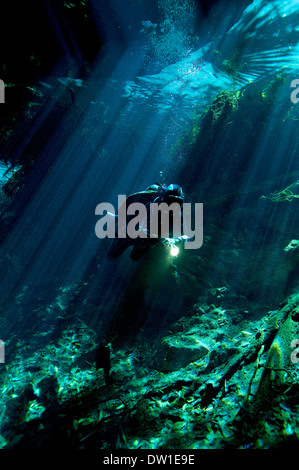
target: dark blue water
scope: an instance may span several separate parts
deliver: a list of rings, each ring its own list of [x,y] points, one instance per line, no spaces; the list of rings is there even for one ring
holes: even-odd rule
[[[31,44],[43,44],[32,55],[28,81],[25,104],[10,108],[9,100],[19,98],[7,89],[5,109],[15,116],[3,145],[2,184],[2,202],[0,336],[5,345],[5,362],[2,367],[2,448],[31,448],[36,437],[38,448],[169,448],[274,447],[284,433],[274,426],[272,438],[263,435],[258,444],[254,429],[249,443],[232,421],[252,384],[254,369],[242,373],[241,348],[264,352],[249,342],[233,342],[244,332],[253,338],[261,328],[265,333],[265,355],[270,347],[274,329],[268,328],[268,316],[298,292],[297,249],[284,250],[291,241],[298,238],[298,103],[291,101],[291,82],[298,78],[298,5],[294,2],[205,2],[164,0],[150,1],[96,1],[43,4],[36,23],[47,27],[49,44],[38,27]],[[129,248],[117,259],[106,258],[112,241],[95,237],[96,206],[104,201],[117,206],[117,197],[143,191],[154,183],[181,185],[189,203],[204,203],[204,243],[199,250],[181,250],[175,258],[163,242],[152,248],[138,261],[132,261]],[[223,437],[198,424],[211,418],[211,407],[221,391],[231,405],[213,409]],[[233,381],[238,373],[239,391],[234,381],[229,392],[223,392],[222,377]],[[213,381],[215,394],[206,392],[204,383]],[[227,357],[235,358],[236,365],[227,371]],[[110,350],[110,364],[99,344]],[[146,395],[151,390],[166,390],[161,395]],[[250,368],[257,359],[248,353]],[[166,422],[160,402],[166,403]],[[198,417],[193,413],[202,400]],[[99,355],[98,373],[93,363]],[[111,376],[105,383],[103,370]],[[275,368],[287,368],[285,361]],[[290,338],[297,333],[294,324]],[[283,347],[279,354],[289,355]],[[24,43],[24,64],[27,50]]]

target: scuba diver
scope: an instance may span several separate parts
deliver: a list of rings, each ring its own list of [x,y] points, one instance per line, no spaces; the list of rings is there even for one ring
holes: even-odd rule
[[[146,209],[146,220],[143,221],[145,226],[146,236],[134,238],[124,235],[124,234],[129,223],[136,215],[126,215],[126,221],[125,226],[121,226],[120,221],[120,217],[116,216],[117,220],[116,236],[108,252],[107,256],[110,258],[117,258],[129,247],[133,245],[133,248],[130,256],[132,260],[137,261],[153,246],[159,243],[164,239],[161,233],[161,226],[158,227],[158,233],[154,233],[146,228],[150,226],[151,213],[154,202],[158,204],[165,203],[170,206],[173,203],[177,203],[181,206],[184,199],[183,189],[178,184],[171,184],[167,186],[157,183],[150,185],[145,191],[132,194],[126,200],[126,206],[136,202],[144,205]],[[173,221],[172,214],[169,212],[169,219],[170,237],[173,229]]]

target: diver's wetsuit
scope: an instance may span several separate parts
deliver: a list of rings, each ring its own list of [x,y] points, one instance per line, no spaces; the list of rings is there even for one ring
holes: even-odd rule
[[[135,202],[141,203],[147,208],[147,227],[149,227],[150,217],[150,204],[155,203],[161,204],[163,201],[169,205],[175,202],[182,204],[184,196],[181,187],[177,185],[170,185],[166,187],[159,184],[152,185],[144,191],[130,195],[126,200],[126,207]],[[127,236],[124,238],[118,238],[119,231],[125,229],[123,228],[117,227],[116,236],[108,252],[108,257],[113,258],[118,258],[129,246],[134,245],[130,256],[132,260],[138,260],[148,251],[151,246],[155,245],[161,241],[159,236],[152,238],[148,235],[147,239],[139,237],[134,239]],[[136,216],[134,215],[126,215],[126,226]]]

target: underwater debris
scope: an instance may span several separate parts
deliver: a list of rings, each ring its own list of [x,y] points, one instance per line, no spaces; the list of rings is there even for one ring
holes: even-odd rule
[[[187,336],[180,335],[180,338],[169,338],[163,342],[163,345],[160,351],[162,358],[156,365],[156,369],[162,372],[168,372],[186,367],[189,364],[200,360],[209,353],[209,348],[204,344]]]
[[[103,342],[102,344],[101,342],[96,351],[95,360],[96,369],[98,369],[103,368],[104,372],[105,382],[106,385],[109,385],[109,376],[111,365],[111,359],[110,361],[111,355],[110,346],[109,344],[105,346],[104,346]]]
[[[279,191],[272,192],[270,195],[266,196],[263,195],[259,198],[263,199],[264,198],[269,199],[273,202],[291,201],[295,198],[299,198],[299,194],[294,194],[294,189],[295,191],[296,186],[299,186],[299,180],[291,184],[284,189]],[[296,189],[299,190],[299,188]]]
[[[272,332],[268,340],[263,342],[263,346],[260,350],[245,400],[234,421],[234,425],[236,429],[235,440],[238,446],[247,446],[250,439],[250,447],[259,448],[267,448],[277,444],[291,435],[298,436],[298,430],[294,421],[294,427],[290,426],[292,412],[284,413],[288,405],[289,396],[298,395],[297,385],[298,379],[298,374],[290,358],[291,341],[299,332],[292,313],[298,306],[298,294],[290,297],[280,311],[280,320],[277,324],[278,317],[274,315],[271,328]],[[255,382],[255,391],[251,390],[253,382]],[[284,431],[286,425],[289,432]]]
[[[79,87],[79,88],[83,86],[83,80],[81,79],[76,78],[76,79],[69,77],[61,77],[57,78],[57,81],[62,84],[68,86],[74,86]]]
[[[185,316],[174,326],[172,334],[166,336],[157,350],[152,350],[148,344],[139,345],[134,351],[124,349],[111,352],[113,363],[110,372],[112,378],[109,388],[99,383],[97,372],[73,367],[70,372],[69,366],[74,360],[73,356],[82,355],[82,348],[66,350],[69,346],[77,343],[79,339],[71,328],[65,331],[60,341],[54,349],[44,349],[42,358],[40,352],[33,357],[7,368],[2,377],[2,398],[15,395],[15,400],[2,416],[3,421],[1,447],[6,448],[22,448],[27,446],[26,433],[29,437],[34,431],[41,441],[36,441],[42,446],[42,442],[52,430],[53,417],[59,415],[59,437],[65,445],[74,445],[78,448],[127,448],[131,449],[174,448],[200,448],[263,447],[273,444],[279,433],[282,439],[299,432],[297,375],[295,366],[291,361],[289,340],[299,336],[299,326],[294,317],[299,307],[299,296],[294,295],[285,302],[279,311],[270,312],[260,320],[244,320],[236,326],[229,318],[217,324],[217,317],[229,317],[232,313],[214,305],[194,306],[194,315]],[[109,364],[107,349],[102,342],[98,347],[97,367]],[[172,364],[169,354],[167,367],[162,371],[158,365],[158,359],[163,363],[164,353],[174,354],[177,350],[181,354],[184,348],[185,358],[174,357]],[[23,421],[11,426],[12,409],[20,410]],[[19,402],[23,390],[27,390],[28,379],[32,384],[25,395],[26,401]],[[41,369],[33,369],[32,365],[36,363],[38,357]],[[194,361],[196,344],[198,348],[197,354],[203,356]],[[43,377],[46,370],[51,373],[50,377]],[[89,331],[89,338],[94,336]]]
[[[223,287],[214,288],[210,289],[211,294],[215,296],[215,297],[219,299],[223,297],[225,292],[227,291],[227,287],[223,286]]]
[[[296,250],[298,247],[299,249],[299,240],[294,239],[290,241],[290,242],[284,249],[285,252]]]

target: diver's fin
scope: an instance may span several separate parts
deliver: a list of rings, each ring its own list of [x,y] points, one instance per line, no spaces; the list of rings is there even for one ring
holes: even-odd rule
[[[159,243],[161,239],[141,239],[140,241],[135,244],[131,252],[130,256],[133,261],[137,261],[146,254],[151,247]]]
[[[282,68],[285,73],[292,73],[294,69],[298,69],[299,59],[299,15],[298,2],[275,0],[254,0],[245,10],[240,19],[226,34],[221,43],[220,48],[221,52],[217,65],[220,69],[232,75],[234,79],[242,85],[249,82],[279,72]]]

